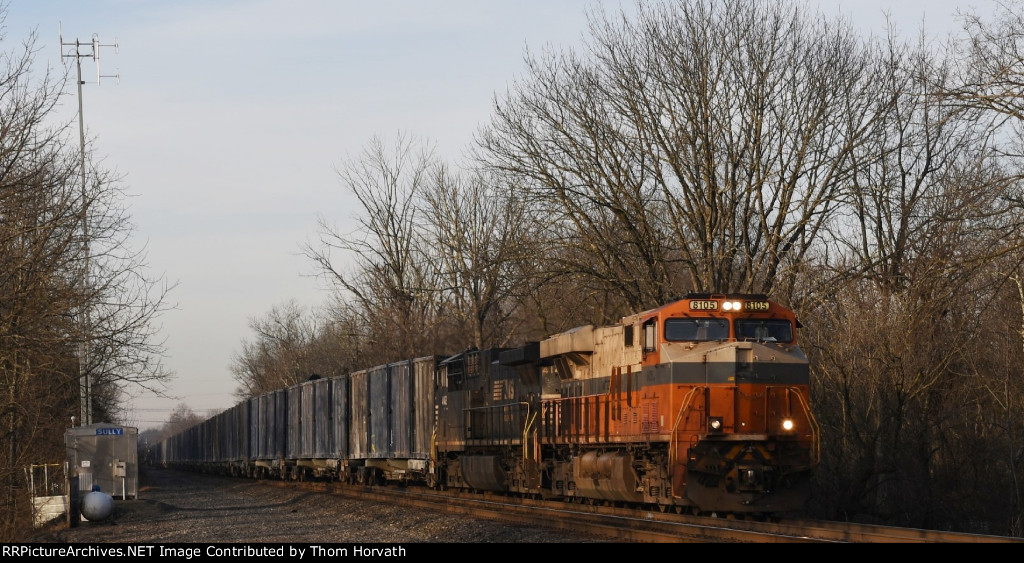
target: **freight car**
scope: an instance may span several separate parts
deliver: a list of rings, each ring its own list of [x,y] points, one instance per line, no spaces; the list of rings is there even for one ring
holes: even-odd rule
[[[642,504],[679,512],[769,515],[798,510],[806,500],[811,472],[818,459],[818,430],[809,402],[809,365],[796,340],[799,324],[793,312],[762,295],[691,294],[679,300],[605,326],[582,326],[521,347],[472,350],[448,356],[420,357],[326,378],[319,378],[249,399],[157,445],[156,457],[165,465],[260,478],[333,479],[365,484],[401,483],[526,495],[589,503]]]

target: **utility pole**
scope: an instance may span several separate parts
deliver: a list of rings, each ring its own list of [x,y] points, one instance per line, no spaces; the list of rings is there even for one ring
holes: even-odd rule
[[[97,35],[93,34],[90,43],[82,43],[77,39],[73,42],[65,43],[59,25],[61,60],[75,58],[77,70],[78,117],[80,133],[80,157],[82,198],[81,219],[83,264],[82,287],[84,296],[91,285],[90,274],[91,274],[88,226],[88,192],[86,176],[85,143],[83,105],[83,86],[81,58],[92,58],[96,66],[96,84],[99,85],[103,77],[114,77],[119,83],[119,72],[111,76],[105,76],[100,73],[100,63],[99,50],[101,46],[114,48],[114,53],[119,52],[116,37],[113,44],[101,45]],[[82,339],[79,345],[79,364],[81,425],[92,424],[92,397],[88,358],[91,335],[89,308],[88,300],[84,298],[81,315]],[[83,47],[88,47],[89,51],[83,53]],[[65,47],[73,47],[66,50]]]

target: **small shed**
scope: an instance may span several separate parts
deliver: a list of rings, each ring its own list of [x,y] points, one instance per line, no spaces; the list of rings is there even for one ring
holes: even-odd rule
[[[138,432],[137,428],[107,423],[96,423],[67,429],[65,438],[68,460],[69,478],[77,477],[78,491],[85,493],[93,490],[94,485],[99,485],[99,490],[115,498],[138,498],[138,473],[137,452]]]

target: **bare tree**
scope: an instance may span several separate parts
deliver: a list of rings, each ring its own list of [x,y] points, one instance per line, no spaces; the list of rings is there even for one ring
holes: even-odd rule
[[[972,426],[956,430],[957,448],[942,452],[949,466],[961,459],[973,459],[974,472],[989,486],[975,488],[965,502],[984,503],[993,520],[1001,519],[1015,536],[1024,533],[1024,508],[1020,499],[1024,496],[1022,460],[1024,423],[1018,415],[1024,398],[1021,382],[1020,318],[1011,313],[1021,305],[1020,270],[1023,259],[1020,222],[1024,217],[1024,193],[1021,189],[1024,123],[1024,4],[1016,0],[996,3],[993,15],[987,18],[973,11],[962,14],[964,32],[952,45],[948,56],[960,61],[945,79],[930,85],[934,95],[982,116],[996,137],[989,150],[1003,156],[996,176],[1003,184],[994,190],[992,183],[964,183],[971,196],[964,198],[975,216],[980,208],[990,214],[971,221],[971,228],[993,229],[993,234],[966,252],[958,253],[956,260],[966,258],[986,285],[972,287],[971,301],[979,304],[981,321],[970,347],[965,348],[964,366],[974,384],[964,392],[975,409],[964,417]]]
[[[523,319],[515,314],[526,284],[522,266],[529,261],[537,248],[531,244],[525,206],[515,198],[512,190],[501,185],[499,179],[486,177],[479,171],[460,174],[444,166],[438,166],[433,181],[423,194],[429,242],[426,246],[432,248],[430,261],[438,271],[436,277],[440,282],[440,300],[446,304],[444,311],[455,322],[470,329],[472,345],[478,348],[507,345],[516,334],[518,325]]]
[[[996,3],[995,16],[987,20],[973,11],[962,15],[966,33],[957,53],[965,61],[957,70],[956,80],[935,86],[937,90],[970,106],[983,108],[1001,116],[1014,119],[1018,140],[1024,120],[1024,67],[1021,63],[1024,58],[1024,7],[1019,0]]]
[[[426,350],[433,310],[431,296],[436,283],[419,247],[421,225],[417,216],[416,198],[430,179],[429,171],[434,162],[433,148],[427,143],[399,134],[390,148],[378,138],[372,139],[359,158],[345,162],[339,170],[344,189],[355,197],[361,209],[355,220],[358,227],[350,232],[342,232],[321,216],[319,243],[305,245],[304,251],[327,279],[358,304],[357,309],[365,315],[363,320],[378,345],[388,341],[388,349],[379,348],[384,362],[388,355],[410,357]]]
[[[241,352],[234,356],[231,368],[234,378],[240,384],[235,395],[242,400],[299,383],[319,371],[311,356],[312,347],[319,329],[313,319],[293,300],[272,308],[264,317],[250,319],[249,326],[256,334],[256,340],[243,342]]]
[[[155,341],[155,318],[164,310],[167,287],[146,276],[144,254],[130,246],[131,225],[123,204],[123,190],[116,175],[100,167],[91,148],[85,151],[89,167],[85,186],[81,174],[81,147],[68,141],[79,137],[69,123],[53,123],[54,109],[67,79],[33,69],[36,35],[32,34],[20,48],[4,54],[0,80],[0,337],[0,410],[4,448],[0,457],[0,482],[6,493],[0,539],[15,540],[30,511],[19,510],[18,485],[23,464],[64,459],[63,435],[75,418],[80,424],[80,382],[85,378],[92,382],[92,416],[97,420],[120,421],[124,394],[145,388],[159,391],[170,376],[161,367],[162,345]]]
[[[541,207],[549,208],[566,244],[577,248],[575,271],[608,281],[634,309],[660,303],[686,289],[706,291],[771,291],[783,276],[793,277],[835,208],[841,191],[853,170],[853,153],[871,131],[877,108],[871,62],[848,27],[808,17],[799,5],[763,2],[680,0],[656,4],[639,3],[636,18],[592,16],[588,58],[565,53],[527,59],[529,77],[496,104],[494,119],[479,140],[487,164],[517,177]]]
[[[318,328],[313,338],[309,353],[311,367],[317,374],[327,377],[344,374],[369,366],[378,359],[367,329],[362,320],[365,316],[355,310],[353,304],[343,301],[340,295],[334,295],[328,305],[315,312],[315,324]]]
[[[1007,158],[1005,133],[977,108],[957,102],[941,93],[959,64],[956,55],[931,51],[923,37],[913,46],[890,36],[880,52],[877,91],[887,103],[879,108],[872,135],[853,153],[855,166],[837,214],[823,238],[820,267],[830,272],[829,279],[806,288],[805,317],[813,327],[811,354],[820,386],[814,396],[828,437],[820,484],[831,511],[866,514],[902,525],[927,527],[944,526],[968,513],[978,518],[1008,509],[993,503],[1006,496],[1004,489],[980,486],[976,475],[986,474],[991,484],[1007,477],[984,444],[994,444],[992,428],[1004,422],[979,390],[998,370],[979,358],[993,352],[990,314],[1008,274],[1016,269],[1021,257],[1021,217],[1015,201],[1017,164]]]
[[[149,431],[146,432],[146,441],[151,444],[156,444],[169,437],[180,433],[207,419],[195,412],[185,403],[178,403],[168,417],[167,421],[157,430]],[[142,442],[142,435],[140,435],[140,442]]]

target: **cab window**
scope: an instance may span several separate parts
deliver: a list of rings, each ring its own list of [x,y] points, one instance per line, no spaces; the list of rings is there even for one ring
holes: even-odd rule
[[[672,318],[665,321],[665,340],[670,341],[712,341],[729,339],[729,327],[727,319],[711,318]]]
[[[773,342],[784,342],[788,343],[793,341],[793,332],[792,325],[788,320],[780,319],[738,319],[734,322],[738,340],[753,340]]]

